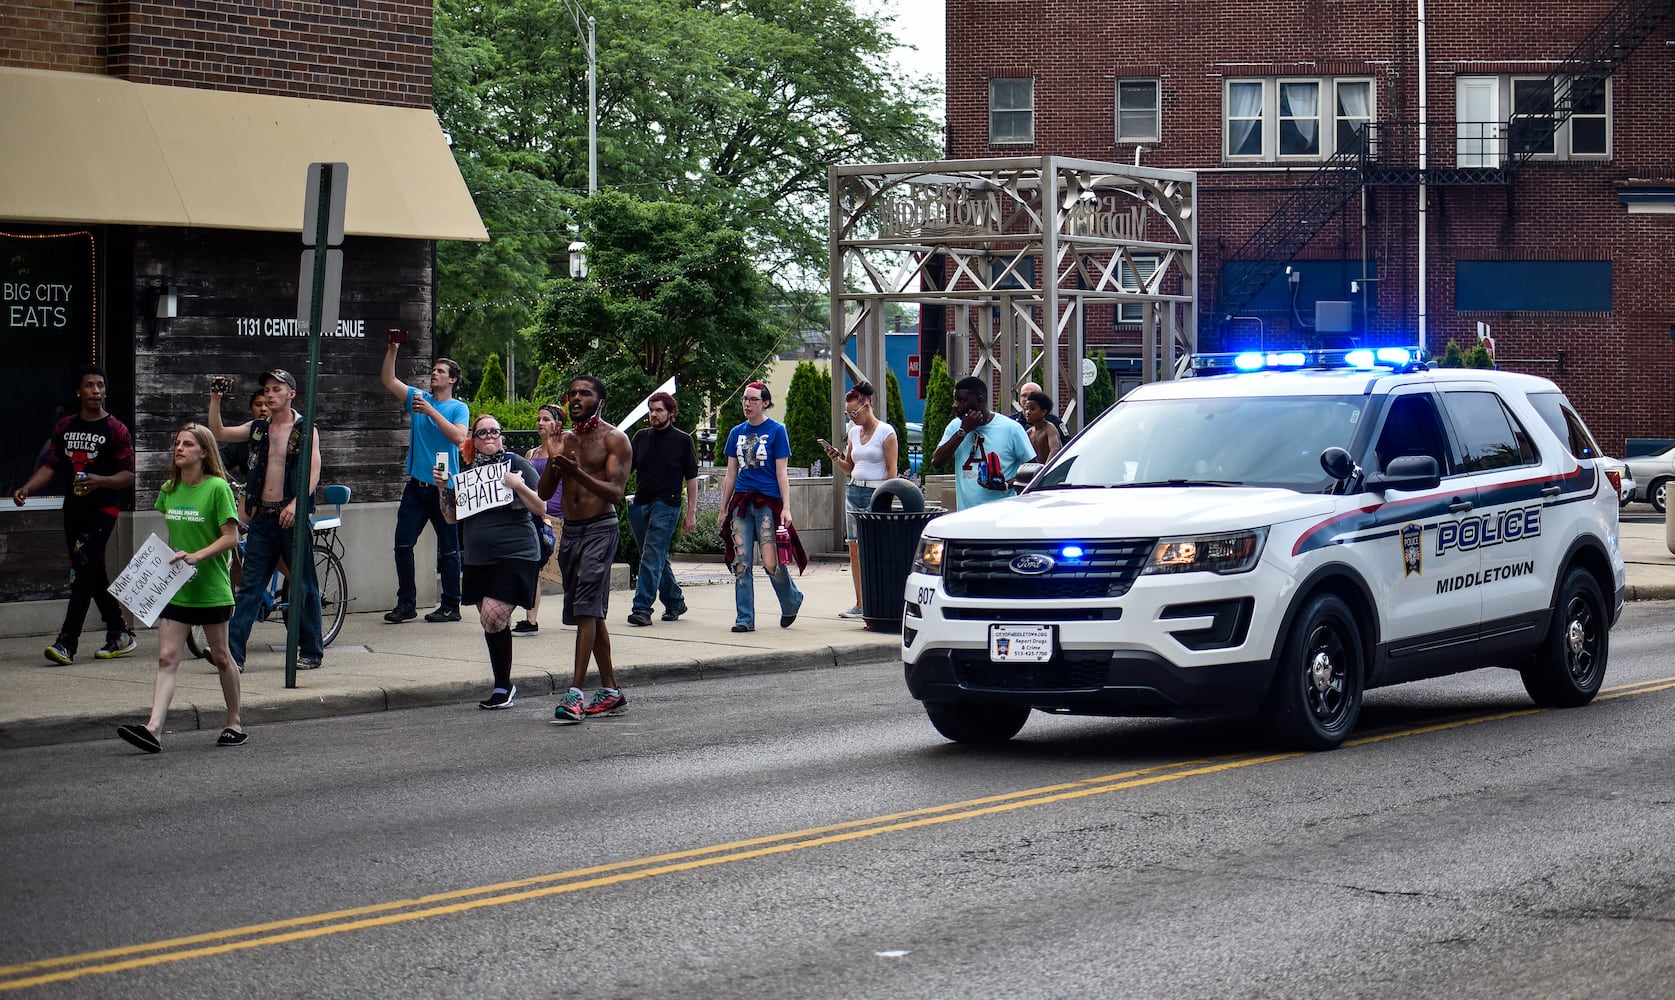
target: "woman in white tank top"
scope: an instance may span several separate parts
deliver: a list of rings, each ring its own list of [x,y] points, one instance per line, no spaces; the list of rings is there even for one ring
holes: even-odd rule
[[[873,491],[883,482],[896,476],[899,440],[893,427],[875,416],[872,403],[875,390],[869,382],[862,381],[846,394],[845,411],[850,421],[845,450],[828,449],[828,455],[850,480],[846,490],[846,507],[849,512],[869,510]],[[855,605],[838,616],[844,618],[861,618],[856,519],[849,515],[846,519],[846,532],[851,574],[855,592]]]

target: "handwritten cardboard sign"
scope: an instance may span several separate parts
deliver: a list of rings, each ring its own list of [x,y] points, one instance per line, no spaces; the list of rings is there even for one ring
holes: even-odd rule
[[[505,483],[504,478],[508,465],[496,463],[488,465],[472,467],[461,471],[452,478],[455,495],[456,521],[461,521],[482,511],[508,505],[514,502],[516,496]]]
[[[139,548],[130,562],[108,588],[113,596],[148,627],[152,627],[166,604],[197,571],[185,562],[170,562],[174,550],[156,534],[151,534]]]

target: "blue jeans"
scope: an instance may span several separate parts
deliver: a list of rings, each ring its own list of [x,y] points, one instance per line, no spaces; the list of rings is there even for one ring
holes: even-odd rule
[[[251,518],[246,537],[242,577],[229,630],[229,647],[233,660],[240,665],[244,665],[248,639],[262,603],[262,596],[281,560],[290,562],[294,549],[296,527],[281,529],[277,514],[263,513]],[[301,581],[302,597],[298,657],[317,661],[323,658],[321,601],[310,541],[301,567],[290,566],[292,579]],[[298,610],[293,603],[288,613],[296,614]]]
[[[440,507],[438,487],[408,477],[398,508],[394,550],[398,581],[397,608],[416,608],[416,592],[414,548],[424,527],[428,524],[435,534],[442,607],[458,609],[461,598],[461,560],[457,526],[446,522]]]
[[[628,519],[631,532],[640,550],[640,562],[632,611],[649,615],[652,610],[654,599],[660,598],[666,610],[683,609],[685,604],[682,592],[669,565],[669,551],[680,515],[680,507],[661,502],[629,504]]]
[[[730,520],[735,552],[735,583],[736,623],[754,628],[755,602],[754,581],[751,572],[759,545],[776,546],[776,523],[772,510],[765,505],[753,504],[741,515],[736,515]],[[804,599],[791,578],[787,567],[781,562],[768,577],[778,599],[782,616],[796,615]]]

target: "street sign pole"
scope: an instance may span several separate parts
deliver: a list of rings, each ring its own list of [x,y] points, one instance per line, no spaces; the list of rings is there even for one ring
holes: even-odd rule
[[[321,335],[327,315],[335,327],[342,266],[342,250],[321,248],[341,246],[344,229],[344,204],[348,167],[347,163],[314,163],[308,168],[302,236],[304,245],[313,249],[303,251],[299,279],[299,323],[306,327],[308,352],[299,446],[295,461],[296,513],[288,600],[285,687],[295,689],[300,624],[303,612],[302,589],[304,568],[313,565],[311,519],[315,484],[309,480],[312,464]],[[328,274],[334,272],[336,279],[328,296]]]

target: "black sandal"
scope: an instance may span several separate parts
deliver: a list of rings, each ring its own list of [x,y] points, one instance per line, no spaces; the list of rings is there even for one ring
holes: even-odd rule
[[[244,745],[248,740],[248,733],[230,728],[225,728],[219,736],[216,743],[217,747],[235,747]]]
[[[118,727],[117,732],[120,738],[144,752],[153,754],[161,752],[161,744],[159,739],[143,726],[130,724]]]

